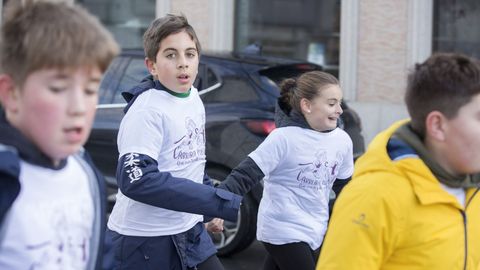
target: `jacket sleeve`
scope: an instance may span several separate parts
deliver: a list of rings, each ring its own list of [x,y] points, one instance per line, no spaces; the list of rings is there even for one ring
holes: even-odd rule
[[[104,213],[106,211],[107,197],[106,182],[105,178],[98,168],[95,165],[89,153],[84,148],[83,150],[82,157],[83,157],[85,161],[89,164],[93,171],[95,175],[98,184],[100,196],[101,196],[101,200],[102,206],[101,204],[101,209]]]
[[[207,173],[206,171],[204,172],[203,183],[204,185],[211,186],[213,187],[214,185],[213,181],[211,179]],[[206,223],[211,221],[214,217],[204,215],[203,222]]]
[[[12,151],[5,149],[0,149],[0,231],[6,214],[17,197],[20,191],[20,184],[19,180],[20,170],[20,162],[18,157],[16,153]],[[4,146],[0,146],[0,148],[4,148]]]
[[[232,171],[226,178],[218,187],[224,189],[228,190],[234,193],[242,196],[249,192],[249,191],[263,179],[265,175],[255,162],[254,160],[248,157],[244,160],[235,168]]]
[[[214,186],[214,184],[210,177],[209,176],[206,171],[204,172],[203,183],[204,185],[213,186]]]
[[[335,192],[336,196],[337,197],[338,197],[340,193],[345,186],[351,179],[351,177],[350,177],[346,179],[336,179],[333,184],[332,189]]]
[[[82,157],[87,163],[91,168],[96,177],[100,199],[100,208],[101,216],[100,214],[101,219],[100,221],[101,223],[100,238],[97,257],[96,269],[105,269],[101,266],[108,260],[109,256],[113,256],[112,251],[113,253],[112,245],[108,242],[105,241],[106,217],[106,209],[107,199],[106,182],[104,177],[102,173],[98,169],[95,165],[89,153],[84,149],[82,149],[81,152]]]
[[[382,269],[382,265],[390,256],[399,242],[400,232],[405,225],[399,217],[402,212],[396,201],[402,200],[395,194],[395,190],[376,183],[370,179],[355,179],[344,189],[337,200],[322,247],[320,256],[316,269],[340,269],[344,270],[355,269]]]
[[[159,172],[157,161],[146,155],[135,153],[127,153],[120,158],[117,168],[117,183],[122,193],[133,200],[154,206],[171,210],[191,213],[221,218],[232,221],[236,221],[242,197],[222,189],[218,189],[210,186],[194,182],[190,180],[173,176],[168,172]]]

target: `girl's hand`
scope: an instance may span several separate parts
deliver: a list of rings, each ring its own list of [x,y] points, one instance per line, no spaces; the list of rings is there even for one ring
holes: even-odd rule
[[[209,232],[216,233],[223,231],[223,226],[224,220],[219,218],[215,218],[210,221],[211,222],[205,223],[205,227]]]

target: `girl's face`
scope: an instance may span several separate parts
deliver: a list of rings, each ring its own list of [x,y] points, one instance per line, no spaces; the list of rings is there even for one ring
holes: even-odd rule
[[[317,131],[322,131],[331,130],[337,127],[337,120],[343,112],[341,105],[343,95],[339,85],[330,85],[320,90],[319,93],[313,100],[302,99],[301,104],[302,112],[310,126]]]

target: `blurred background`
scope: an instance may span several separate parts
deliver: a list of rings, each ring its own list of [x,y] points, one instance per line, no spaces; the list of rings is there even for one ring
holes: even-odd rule
[[[256,44],[261,48],[262,54],[307,60],[321,65],[340,79],[345,97],[349,104],[361,117],[366,144],[377,133],[393,121],[408,116],[402,102],[406,77],[413,64],[424,60],[434,51],[454,51],[480,57],[480,32],[476,26],[480,25],[480,1],[474,0],[267,0],[258,1],[244,0],[76,0],[97,16],[112,32],[123,48],[141,47],[141,35],[152,20],[167,13],[184,13],[194,27],[204,49],[210,51],[222,51],[243,50],[247,45]]]
[[[414,64],[423,61],[434,52],[460,52],[473,57],[480,57],[480,1],[476,0],[264,0],[260,1],[246,0],[75,0],[97,16],[112,33],[123,49],[137,49],[142,47],[142,36],[151,21],[168,13],[184,14],[195,29],[204,50],[211,52],[226,51],[243,52],[312,62],[338,77],[344,92],[344,98],[359,117],[363,136],[367,145],[377,133],[395,121],[408,116],[403,101],[406,77]],[[226,269],[255,269],[261,265],[263,258],[263,247],[255,240],[249,248],[236,253],[230,251],[227,257],[221,257]],[[112,149],[116,149],[114,136],[108,136]],[[140,68],[144,73],[143,56],[139,55]],[[105,153],[115,161],[116,155],[112,151]],[[244,208],[243,213],[255,217],[256,211],[248,214]],[[0,0],[0,11],[7,0]],[[112,196],[117,189],[113,185]],[[115,178],[110,177],[113,184]],[[120,113],[121,107],[116,108]]]

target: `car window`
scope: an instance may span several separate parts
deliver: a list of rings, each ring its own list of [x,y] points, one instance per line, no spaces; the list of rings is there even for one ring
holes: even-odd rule
[[[283,79],[289,78],[293,78],[298,76],[305,72],[317,70],[322,70],[322,67],[314,64],[308,63],[300,63],[296,64],[280,65],[267,68],[260,71],[259,74],[263,76],[267,76],[269,78],[277,84],[280,84]]]
[[[222,78],[223,83],[220,87],[212,91],[207,92],[201,95],[201,97],[204,103],[210,103],[233,102],[245,102],[258,100],[258,96],[255,90],[253,89],[251,84],[242,77],[227,76]]]
[[[268,89],[269,92],[275,92],[272,94],[277,95],[280,93],[280,85],[281,81],[276,82],[272,79],[266,76],[263,76],[259,75],[261,76],[257,76],[251,77],[255,80],[256,84],[257,82],[260,86],[261,84],[263,88]],[[269,90],[272,89],[274,90]]]
[[[215,74],[206,64],[200,63],[198,68],[198,72],[197,77],[194,83],[194,86],[201,92],[206,89],[208,89],[219,82],[218,78]]]
[[[206,80],[204,79],[205,75],[204,77],[205,70],[206,68],[204,64],[199,63],[197,76],[193,84],[193,86],[199,90],[200,91],[206,88],[206,84],[207,84]]]
[[[129,62],[126,68],[118,86],[117,91],[113,99],[113,103],[125,103],[125,101],[121,95],[121,93],[128,90],[132,88],[140,83],[142,79],[149,75],[149,73],[142,58],[132,58]]]
[[[207,77],[207,83],[209,85],[205,88],[208,88],[220,82],[218,78],[213,71],[209,68],[207,70],[206,79]]]
[[[109,67],[105,73],[100,84],[99,93],[99,104],[109,104],[111,101],[115,91],[116,91],[116,87],[115,85],[117,81],[116,78],[117,71],[121,65],[123,59],[120,57],[113,59],[113,61],[111,62]]]

